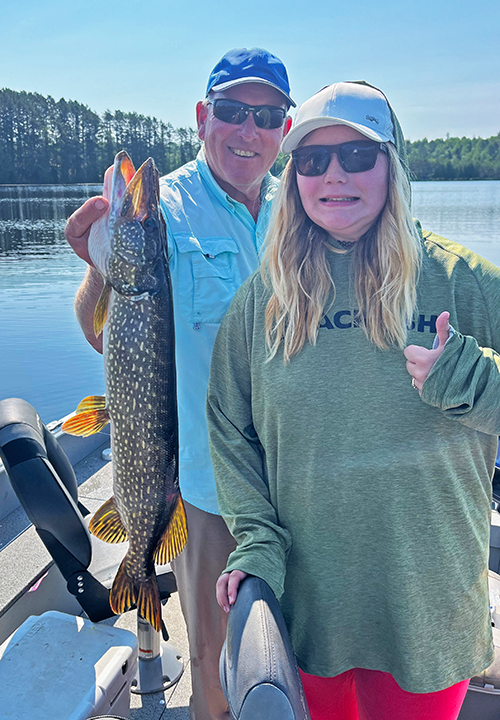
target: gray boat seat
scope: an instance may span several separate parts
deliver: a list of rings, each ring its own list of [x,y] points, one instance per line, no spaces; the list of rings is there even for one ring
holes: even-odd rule
[[[230,708],[231,720],[310,720],[309,714],[294,654],[279,603],[269,586],[260,578],[249,576],[240,584],[236,601],[229,613],[226,639],[220,656],[220,676],[222,688]]]
[[[114,615],[109,603],[109,591],[128,544],[110,545],[99,540],[90,534],[87,526],[91,516],[86,508],[79,502],[76,478],[72,467],[65,453],[50,431],[44,425],[35,409],[27,402],[18,398],[0,400],[0,456],[12,486],[28,517],[67,583],[68,591],[75,596],[90,620],[97,622]],[[157,568],[158,581],[161,598],[165,600],[176,590],[175,578],[169,564]]]

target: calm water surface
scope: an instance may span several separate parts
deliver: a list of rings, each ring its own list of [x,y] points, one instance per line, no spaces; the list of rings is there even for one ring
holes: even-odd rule
[[[0,186],[0,335],[2,339],[0,361],[0,398],[17,396],[26,399],[38,410],[44,422],[55,420],[71,412],[85,395],[104,392],[103,360],[84,340],[73,311],[73,298],[85,271],[85,263],[74,254],[64,239],[63,231],[66,217],[88,197],[99,192],[99,186]]]
[[[470,248],[483,257],[500,266],[500,181],[487,181],[455,182],[413,182],[413,215],[420,220],[424,228],[449,238]]]
[[[65,220],[86,198],[100,192],[100,186],[79,185],[75,186],[0,186],[0,336],[2,340],[0,355],[0,398],[16,396],[24,398],[36,408],[46,423],[72,412],[85,395],[102,393],[104,389],[102,358],[85,341],[74,316],[73,298],[85,272],[85,264],[75,256],[63,238]],[[423,227],[461,243],[500,266],[500,181],[484,182],[413,183],[413,213],[422,223]]]

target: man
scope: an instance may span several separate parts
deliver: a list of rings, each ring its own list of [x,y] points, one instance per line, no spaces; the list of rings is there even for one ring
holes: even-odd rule
[[[218,674],[218,661],[226,629],[226,617],[215,601],[215,584],[235,544],[218,512],[217,498],[209,453],[205,414],[205,401],[212,348],[220,322],[237,288],[258,265],[258,255],[268,225],[270,204],[278,182],[268,173],[278,154],[281,141],[292,124],[287,112],[292,102],[286,69],[279,59],[266,51],[254,48],[229,51],[216,65],[209,78],[205,100],[196,105],[199,138],[205,142],[196,160],[160,179],[161,203],[167,226],[168,250],[174,297],[180,440],[179,478],[186,509],[189,537],[185,550],[172,562],[189,637],[193,692],[190,703],[190,720],[223,720],[229,717]],[[88,341],[102,353],[102,340],[95,338],[93,327],[94,308],[102,288],[102,276],[92,267],[87,248],[90,225],[106,211],[107,203],[101,198],[91,198],[69,218],[65,233],[69,244],[90,266],[75,301],[76,314]]]

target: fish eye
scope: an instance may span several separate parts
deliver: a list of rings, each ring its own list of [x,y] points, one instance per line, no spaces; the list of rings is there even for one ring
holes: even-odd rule
[[[143,227],[146,231],[155,229],[158,227],[158,223],[155,217],[148,217],[142,222]]]

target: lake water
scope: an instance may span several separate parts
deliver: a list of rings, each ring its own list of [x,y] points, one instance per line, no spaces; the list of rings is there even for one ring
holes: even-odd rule
[[[104,389],[102,358],[84,340],[73,311],[73,298],[85,272],[85,265],[69,248],[63,234],[65,219],[88,197],[101,192],[98,185],[76,185],[72,186],[0,186],[0,399],[15,396],[24,398],[38,410],[44,422],[56,420],[73,411],[80,400],[86,395],[103,393]],[[413,184],[413,215],[421,220],[423,227],[461,243],[500,266],[500,181],[479,181],[475,182],[418,182]]]
[[[85,395],[104,392],[103,359],[85,341],[73,312],[73,298],[85,272],[85,264],[72,251],[63,236],[65,220],[86,198],[101,191],[99,186],[0,186],[0,398],[19,396],[31,403],[39,412],[44,422],[56,420],[71,412]]]

